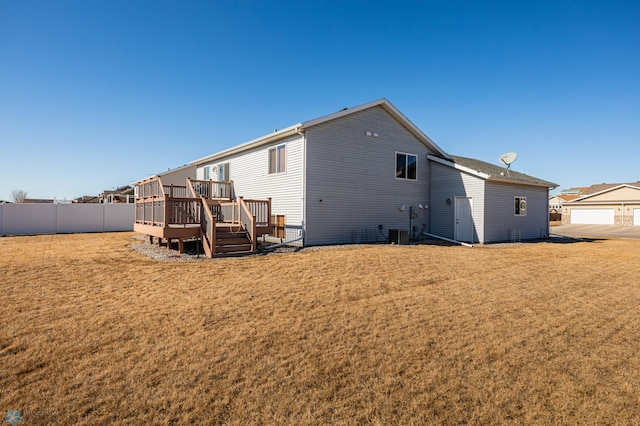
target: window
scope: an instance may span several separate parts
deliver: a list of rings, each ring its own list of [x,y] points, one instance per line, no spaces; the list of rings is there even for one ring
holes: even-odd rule
[[[210,170],[209,166],[205,166],[204,169],[204,180],[209,180],[210,178]]]
[[[526,216],[526,197],[514,197],[514,215],[519,216]]]
[[[285,144],[269,149],[268,153],[269,161],[269,174],[282,173],[286,172],[286,163]]]
[[[417,179],[417,156],[412,154],[400,153],[396,152],[396,178],[400,179],[415,180]]]
[[[218,181],[224,182],[228,182],[230,179],[230,170],[229,163],[225,163],[218,165]]]

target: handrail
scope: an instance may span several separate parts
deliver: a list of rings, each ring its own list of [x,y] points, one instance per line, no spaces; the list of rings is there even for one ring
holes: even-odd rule
[[[256,217],[252,213],[242,197],[238,198],[239,215],[239,219],[242,224],[243,225],[251,243],[253,252],[257,251],[256,221]]]
[[[204,250],[208,257],[212,257],[216,252],[216,219],[212,213],[209,205],[204,197],[201,197],[201,239]]]
[[[187,187],[190,193],[193,198],[199,198],[199,196],[197,195],[193,186],[193,181],[191,178],[187,177]]]

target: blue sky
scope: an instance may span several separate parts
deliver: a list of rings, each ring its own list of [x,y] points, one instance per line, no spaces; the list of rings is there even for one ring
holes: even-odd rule
[[[640,1],[539,1],[269,1],[0,0],[0,199],[9,200],[13,189],[26,190],[31,198],[73,198],[102,192],[131,182],[291,125],[384,97],[390,101],[447,152],[495,163],[502,152],[515,151],[520,155],[512,168],[565,186],[640,181]]]

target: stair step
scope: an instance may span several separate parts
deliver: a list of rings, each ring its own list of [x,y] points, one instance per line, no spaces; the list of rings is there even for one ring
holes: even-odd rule
[[[216,253],[212,255],[212,258],[220,258],[237,257],[241,257],[256,254],[255,252],[251,251],[239,251],[237,252],[228,252]]]
[[[235,233],[229,232],[223,232],[217,231],[216,233],[216,237],[219,238],[230,238],[245,237],[248,235],[244,232]]]
[[[215,245],[219,246],[234,245],[251,244],[250,240],[246,238],[234,238],[222,239],[218,238]]]
[[[216,245],[215,249],[216,253],[240,252],[251,252],[252,250],[252,246],[249,242],[244,244],[228,245]]]

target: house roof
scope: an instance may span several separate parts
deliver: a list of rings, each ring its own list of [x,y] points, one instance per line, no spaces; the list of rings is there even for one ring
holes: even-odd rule
[[[637,182],[627,183],[616,183],[606,184],[608,183],[595,184],[585,188],[583,190],[580,194],[581,196],[592,195],[597,193],[601,193],[611,189],[623,186],[627,186],[640,187],[640,181]]]
[[[615,191],[622,188],[631,188],[635,190],[640,190],[640,181],[635,183],[609,184],[592,185],[592,187],[600,188],[605,187],[598,192],[592,192],[582,195],[575,199],[570,201],[570,203],[577,203],[587,199],[595,197],[602,194]]]
[[[555,195],[551,197],[556,197],[561,199],[564,201],[570,201],[576,199],[580,197],[580,195],[574,194],[558,194],[560,195]]]
[[[501,182],[554,188],[558,186],[557,184],[519,172],[510,169],[508,173],[505,172],[505,167],[491,164],[480,160],[465,157],[450,155],[452,161],[446,161],[433,156],[428,156],[429,159],[471,174],[486,180]]]
[[[189,164],[195,165],[219,159],[283,139],[298,134],[302,134],[306,129],[346,116],[368,109],[376,107],[381,107],[397,120],[421,142],[444,158],[450,159],[449,155],[445,152],[396,108],[387,100],[387,99],[383,98],[351,108],[346,108],[334,113],[293,125],[286,128],[219,152],[214,154],[203,157],[193,161]]]

